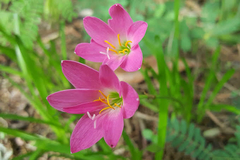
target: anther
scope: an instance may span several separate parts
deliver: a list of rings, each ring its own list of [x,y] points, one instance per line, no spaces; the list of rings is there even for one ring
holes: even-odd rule
[[[118,34],[118,41],[120,46],[122,46],[120,39],[120,34]]]
[[[123,49],[122,51],[119,51],[119,53],[124,53],[126,50],[126,52],[130,50],[127,49]]]
[[[99,114],[103,111],[112,107],[106,107],[104,108],[101,110],[100,110]]]
[[[132,43],[132,41],[127,41],[125,44],[126,47],[128,47],[128,43]]]
[[[108,50],[115,52],[117,54],[119,53],[115,50],[111,49]]]
[[[120,108],[122,107],[117,104],[115,102],[114,105]]]
[[[109,106],[110,107],[115,110],[114,107],[111,106],[109,100],[110,93],[107,97],[107,102]]]
[[[110,45],[111,47],[115,49],[115,46],[111,44],[111,43],[106,40],[104,42]]]
[[[99,91],[106,99],[107,97],[100,89]]]

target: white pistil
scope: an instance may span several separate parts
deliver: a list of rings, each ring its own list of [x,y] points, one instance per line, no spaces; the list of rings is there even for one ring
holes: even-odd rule
[[[87,112],[88,117],[91,119],[92,119],[92,118],[89,112]]]
[[[93,121],[95,117],[95,114],[93,114],[92,119]]]
[[[94,129],[96,129],[96,119],[94,122]]]
[[[103,52],[99,52],[102,54],[103,54],[107,55],[108,59],[110,59],[109,52],[109,47],[107,47],[107,53]]]
[[[94,120],[95,118],[94,125],[94,129],[96,129],[96,121],[98,120],[95,119],[96,115],[94,113],[92,117],[88,111],[87,113],[88,117],[92,120]]]

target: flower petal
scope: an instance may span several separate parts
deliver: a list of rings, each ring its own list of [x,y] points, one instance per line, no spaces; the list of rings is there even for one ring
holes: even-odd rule
[[[132,44],[131,45],[133,46],[139,43],[144,36],[147,29],[148,24],[146,22],[142,21],[137,21],[133,23],[130,27],[127,32],[127,38],[132,41]]]
[[[125,60],[126,56],[111,55],[109,55],[109,59],[107,56],[103,62],[103,64],[105,64],[109,66],[113,71],[117,69],[123,62]]]
[[[104,47],[100,45],[93,41],[90,42],[92,43],[81,43],[77,45],[75,49],[75,53],[79,56],[87,60],[95,62],[102,62],[107,56],[103,54],[99,53],[102,52],[106,52],[106,47]]]
[[[104,131],[102,127],[102,122],[104,118],[103,117],[97,118],[95,118],[95,120],[90,119],[86,113],[78,122],[71,136],[70,143],[71,153],[74,153],[84,149],[86,149],[90,147],[101,139],[104,135]],[[94,123],[96,123],[96,128],[94,128]],[[96,121],[96,122],[93,121],[97,120]]]
[[[139,104],[139,98],[137,93],[130,85],[125,82],[121,81],[120,83],[122,96],[123,98],[123,117],[124,119],[131,118],[134,114],[138,108]]]
[[[63,60],[61,66],[62,64],[62,70],[65,76],[72,85],[76,88],[80,88],[95,89],[99,90],[101,89],[99,79],[99,73],[95,70],[85,65],[78,62],[67,60]]]
[[[107,105],[99,101],[94,101],[96,102],[90,102],[86,103],[71,107],[65,108],[63,108],[63,112],[74,114],[83,114],[88,112],[99,111],[105,107],[103,106],[105,106]]]
[[[139,46],[140,45],[136,45],[132,48],[130,53],[122,63],[120,66],[122,69],[128,72],[131,72],[139,70],[141,68],[143,57],[142,52]]]
[[[102,85],[103,86],[109,89],[113,89],[119,92],[119,88],[120,86],[118,78],[115,73],[114,73],[112,69],[110,69],[108,65],[101,65],[99,71],[99,78]]]
[[[95,17],[85,17],[83,20],[84,27],[86,31],[92,39],[102,46],[109,47],[109,45],[105,42],[104,41],[106,40],[111,43],[111,44],[116,45],[118,41],[117,40],[117,35],[106,23],[99,19]]]
[[[78,89],[70,89],[68,90],[60,91],[52,94],[47,97],[47,99],[51,106],[58,110],[63,111],[64,111],[64,108],[67,108],[77,106],[85,103],[92,102],[102,95],[98,92],[98,90],[79,89]]]
[[[109,9],[109,13],[112,18],[113,19],[109,19],[108,22],[109,26],[118,34],[120,34],[120,36],[126,37],[127,31],[129,27],[133,24],[133,22],[130,16],[127,11],[123,8],[121,4],[115,4]]]
[[[117,144],[122,134],[123,129],[124,125],[122,110],[122,109],[119,108],[115,110],[112,110],[108,113],[106,119],[105,117],[104,126],[105,133],[104,134],[104,138],[106,142],[110,147],[114,148]]]

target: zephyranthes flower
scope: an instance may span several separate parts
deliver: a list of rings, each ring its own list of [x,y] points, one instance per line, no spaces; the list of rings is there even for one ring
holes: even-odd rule
[[[120,4],[114,4],[109,10],[110,16],[113,18],[108,20],[108,24],[95,17],[88,17],[84,18],[83,23],[86,31],[90,36],[92,38],[90,43],[82,43],[78,44],[74,52],[81,57],[87,60],[95,62],[101,62],[108,65],[113,70],[117,69],[119,66],[126,71],[132,72],[137,70],[141,68],[143,58],[141,49],[138,44],[145,34],[147,27],[147,22],[141,21],[133,22],[130,16],[124,9]]]
[[[72,153],[74,153],[90,147],[103,137],[108,145],[112,148],[116,146],[121,136],[124,124],[123,118],[124,119],[132,117],[139,105],[139,100],[138,95],[134,89],[130,85],[123,81],[119,82],[118,78],[110,68],[106,65],[101,65],[99,72],[83,64],[73,61],[62,61],[62,69],[65,76],[76,89],[70,89],[54,93],[48,96],[47,99],[51,106],[58,110],[69,113],[76,114],[84,114],[82,118],[78,122],[71,136],[70,143]]]

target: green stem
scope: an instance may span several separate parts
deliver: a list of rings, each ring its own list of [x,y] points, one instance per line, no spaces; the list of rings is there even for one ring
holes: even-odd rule
[[[63,20],[60,24],[60,30],[61,44],[61,49],[63,61],[64,60],[68,59],[67,58],[66,44],[65,31],[65,24]]]
[[[164,150],[165,145],[167,128],[168,114],[168,108],[169,100],[167,99],[158,99],[159,113],[158,132],[158,141],[157,143],[160,148],[164,148],[163,149],[156,153],[155,158],[156,160],[160,160],[163,158]],[[159,75],[160,78],[158,80],[160,88],[159,92],[159,96],[162,97],[168,97],[167,79],[166,72],[166,65],[162,48],[162,44],[159,44],[159,48],[157,53],[155,54],[157,62]]]
[[[171,97],[167,97],[155,95],[151,95],[147,94],[149,95],[139,95],[139,97],[140,99],[145,98],[149,98],[156,99],[154,98],[161,99],[166,99],[179,103],[180,106],[183,107],[184,107],[183,103],[179,100],[175,98]]]
[[[122,134],[125,141],[129,148],[131,155],[131,159],[137,160],[141,160],[142,158],[142,153],[137,149],[139,148],[134,147],[134,146],[131,140],[127,134],[125,130],[124,129]]]

